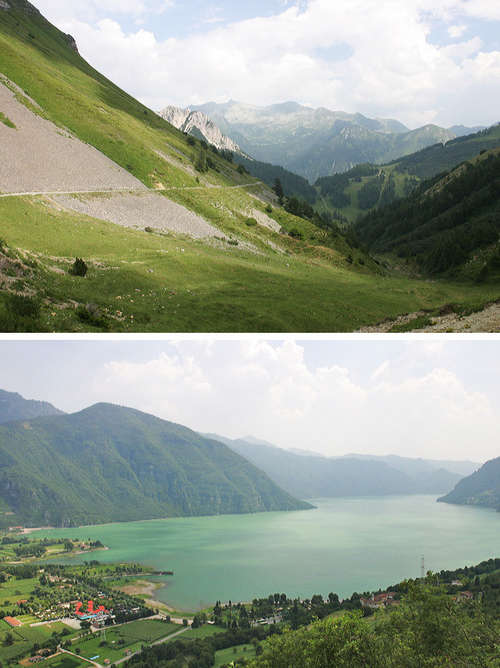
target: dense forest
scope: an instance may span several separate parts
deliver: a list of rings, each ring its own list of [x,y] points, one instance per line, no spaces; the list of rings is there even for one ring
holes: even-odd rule
[[[396,253],[399,257],[414,260],[423,271],[433,274],[447,272],[465,263],[473,253],[496,244],[478,279],[482,279],[500,267],[500,256],[498,248],[498,238],[500,230],[500,154],[490,153],[473,162],[466,162],[455,171],[424,182],[408,197],[369,213],[354,226],[357,236],[375,253]]]

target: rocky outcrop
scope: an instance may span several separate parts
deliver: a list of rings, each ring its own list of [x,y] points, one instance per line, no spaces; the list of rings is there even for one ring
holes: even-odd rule
[[[7,10],[11,9],[10,3],[6,1],[8,0],[0,0],[0,10]]]
[[[76,41],[72,35],[68,34],[65,36],[67,41],[70,48],[77,53],[79,53],[78,48]]]
[[[208,143],[220,150],[228,150],[237,153],[243,154],[243,152],[237,144],[231,139],[222,133],[218,126],[213,123],[207,115],[199,111],[191,111],[189,108],[185,109],[173,106],[168,106],[158,114],[170,123],[175,127],[183,132],[197,136],[202,135]]]

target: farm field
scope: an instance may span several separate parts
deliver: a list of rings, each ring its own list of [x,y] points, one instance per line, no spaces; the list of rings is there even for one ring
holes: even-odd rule
[[[222,650],[216,651],[214,668],[221,668],[221,667],[229,664],[237,659],[251,659],[255,657],[255,649],[250,643],[237,646]]]
[[[152,643],[181,629],[179,625],[167,623],[159,620],[139,620],[118,626],[104,629],[99,633],[93,635],[87,639],[79,640],[71,646],[71,651],[78,653],[83,657],[89,659],[98,656],[101,664],[106,658],[112,662],[140,649],[142,645]]]

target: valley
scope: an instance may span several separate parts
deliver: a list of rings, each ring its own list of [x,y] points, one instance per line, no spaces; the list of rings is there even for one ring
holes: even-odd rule
[[[0,170],[0,214],[2,221],[0,240],[0,328],[6,332],[235,332],[276,331],[350,332],[415,311],[439,309],[450,303],[486,305],[499,297],[497,277],[477,285],[470,277],[441,277],[430,281],[421,276],[410,277],[373,257],[335,220],[304,216],[301,207],[287,201],[282,209],[272,188],[247,173],[223,148],[210,147],[203,139],[187,136],[98,74],[69,44],[67,38],[22,0],[15,0],[0,12],[0,57],[2,108],[8,123],[0,124],[3,150],[11,155]],[[84,276],[74,276],[72,266],[77,257],[85,262]]]

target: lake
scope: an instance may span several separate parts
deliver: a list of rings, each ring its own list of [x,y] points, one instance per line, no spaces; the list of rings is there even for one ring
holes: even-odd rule
[[[307,511],[167,519],[38,532],[37,536],[59,536],[99,539],[111,549],[107,551],[73,558],[78,562],[95,558],[102,562],[141,562],[160,570],[174,570],[175,576],[163,579],[167,585],[156,593],[158,599],[179,609],[194,610],[220,600],[242,601],[276,592],[284,592],[291,596],[309,597],[316,592],[325,595],[332,591],[343,597],[359,592],[385,587],[410,577],[419,577],[421,556],[425,556],[425,569],[435,571],[469,565],[500,555],[500,515],[493,510],[436,503],[436,496],[420,495],[391,497],[322,499],[312,501],[318,508]]]

